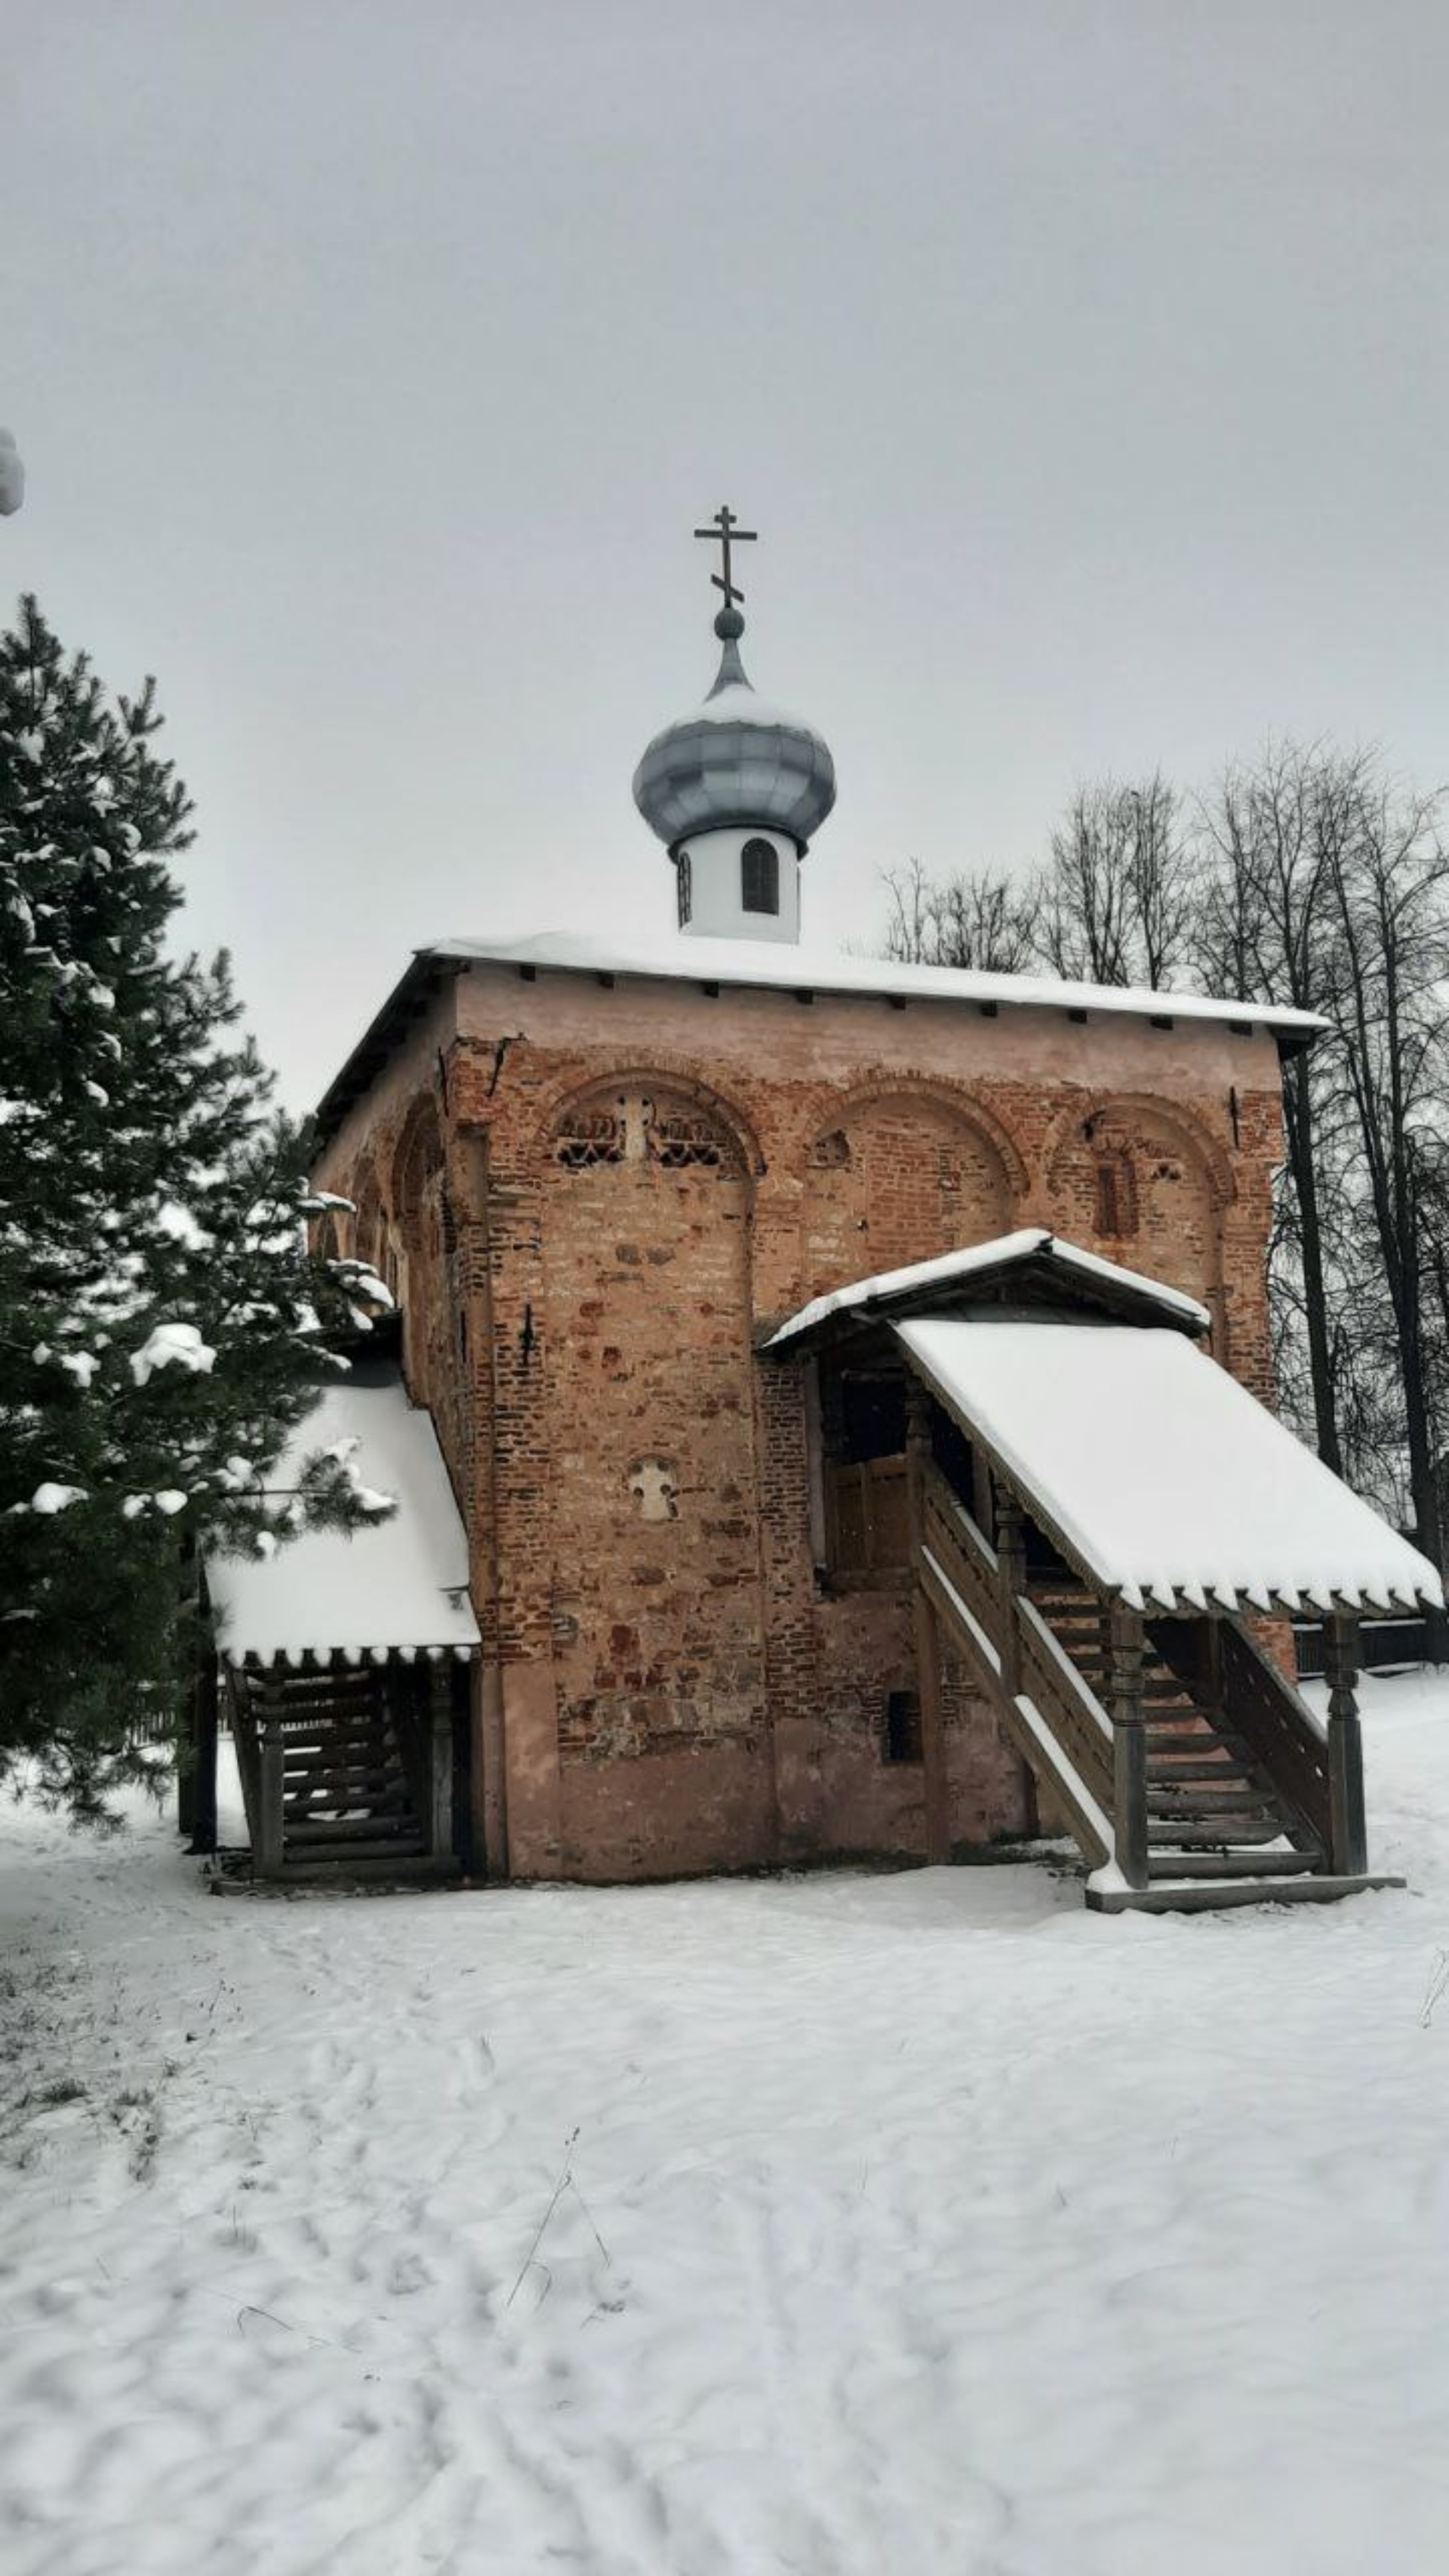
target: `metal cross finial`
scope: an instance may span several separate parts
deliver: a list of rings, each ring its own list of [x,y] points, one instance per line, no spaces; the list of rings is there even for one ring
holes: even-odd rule
[[[731,544],[757,541],[757,532],[741,529],[728,506],[722,506],[709,526],[694,530],[694,538],[719,543],[722,551],[722,573],[711,574],[712,583],[723,592],[725,608],[729,609],[744,598],[744,594],[732,581]]]

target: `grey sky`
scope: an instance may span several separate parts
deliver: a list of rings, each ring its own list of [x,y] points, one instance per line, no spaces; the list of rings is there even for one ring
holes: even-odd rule
[[[828,734],[841,795],[806,871],[806,935],[860,940],[880,916],[877,870],[914,852],[932,868],[1031,860],[1076,778],[1156,762],[1193,781],[1273,727],[1374,739],[1425,781],[1443,774],[1449,15],[1438,0],[991,0],[592,0],[592,4],[60,0],[47,12],[0,4],[0,402],[29,468],[26,509],[0,526],[5,596],[34,586],[61,632],[122,686],[153,669],[201,816],[185,926],[200,945],[230,944],[254,1026],[298,1106],[315,1094],[419,941],[532,927],[668,927],[670,870],[631,806],[631,771],[648,734],[701,695],[714,669],[706,562],[688,531],[727,498],[762,535],[744,557],[750,677]]]

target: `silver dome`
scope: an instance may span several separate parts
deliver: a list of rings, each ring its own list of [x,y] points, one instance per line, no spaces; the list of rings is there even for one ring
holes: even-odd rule
[[[702,832],[723,828],[769,828],[791,836],[801,851],[835,804],[836,786],[833,758],[823,739],[810,726],[757,698],[744,672],[737,647],[744,620],[727,608],[714,621],[723,645],[719,674],[703,706],[664,729],[649,743],[633,779],[634,802],[656,835],[672,850]]]

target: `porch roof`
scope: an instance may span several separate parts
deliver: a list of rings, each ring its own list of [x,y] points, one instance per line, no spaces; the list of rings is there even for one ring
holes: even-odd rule
[[[1093,1588],[1146,1612],[1408,1609],[1442,1604],[1440,1580],[1428,1560],[1399,1536],[1231,1376],[1177,1330],[995,1318],[984,1316],[901,1319],[893,1328],[912,1367],[994,1464],[1028,1510]]]
[[[1059,1302],[1142,1320],[1168,1322],[1192,1334],[1205,1331],[1211,1321],[1206,1308],[1183,1292],[1073,1245],[1043,1226],[1032,1226],[892,1271],[875,1274],[814,1299],[780,1325],[763,1347],[774,1355],[795,1354],[854,1325],[893,1320],[912,1313],[945,1314],[961,1307],[981,1307],[1005,1292],[1059,1293]]]
[[[320,1391],[316,1404],[289,1441],[273,1474],[272,1491],[294,1491],[306,1457],[348,1439],[356,1443],[353,1461],[362,1485],[397,1497],[394,1516],[350,1534],[320,1529],[306,1532],[264,1559],[213,1555],[206,1564],[208,1588],[220,1619],[222,1653],[233,1664],[339,1653],[349,1658],[476,1650],[480,1635],[470,1600],[467,1538],[428,1412],[411,1405],[401,1379],[392,1371],[380,1380],[361,1371]]]

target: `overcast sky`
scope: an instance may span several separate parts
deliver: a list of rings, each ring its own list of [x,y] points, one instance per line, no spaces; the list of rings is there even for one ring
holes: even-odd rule
[[[743,555],[750,677],[828,735],[841,791],[806,871],[806,936],[861,941],[881,916],[878,871],[914,853],[931,869],[1032,862],[1074,781],[1159,763],[1191,782],[1275,728],[1374,739],[1423,781],[1449,771],[1444,651],[1449,255],[1449,10],[1431,0],[935,0],[273,0],[60,0],[43,12],[0,0],[0,405],[30,472],[26,509],[0,526],[6,598],[27,587],[118,686],[154,670],[201,830],[188,870],[187,936],[232,948],[253,1023],[295,1106],[314,1097],[417,945],[435,936],[568,926],[668,931],[672,874],[629,797],[646,737],[704,693],[715,667],[706,558],[689,531],[727,499],[761,535]]]

